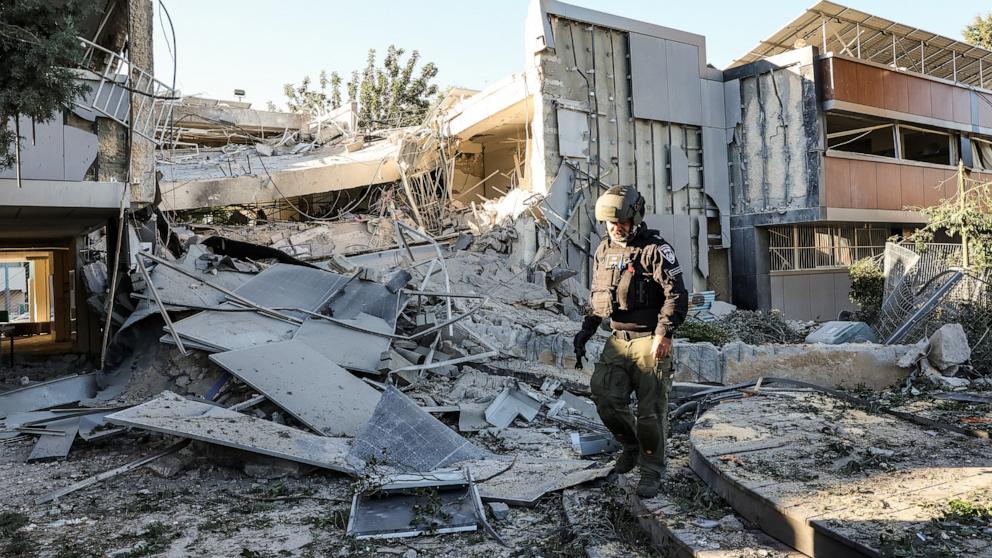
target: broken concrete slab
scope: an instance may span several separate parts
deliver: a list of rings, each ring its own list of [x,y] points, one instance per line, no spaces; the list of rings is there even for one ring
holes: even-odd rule
[[[722,365],[720,348],[708,342],[690,343],[682,339],[676,339],[673,344],[672,353],[672,359],[675,370],[675,378],[696,382],[709,382],[722,383]]]
[[[165,176],[160,188],[171,193],[162,199],[163,209],[169,211],[252,203],[272,202],[295,196],[355,188],[398,181],[401,176],[395,159],[400,145],[387,141],[373,143],[358,151],[339,154],[326,150],[317,151],[304,155],[287,155],[267,157],[264,163],[269,172],[229,176],[216,165],[205,165],[201,161],[164,166]],[[261,168],[262,164],[256,154],[248,154],[255,168]],[[272,187],[272,181],[279,185],[278,191]]]
[[[506,428],[519,416],[528,422],[532,421],[537,415],[542,405],[540,401],[517,387],[504,389],[485,410],[485,418],[491,424],[499,428]]]
[[[900,358],[913,347],[898,345],[883,345],[864,343],[832,345],[813,344],[783,345],[750,345],[739,342],[725,344],[719,351],[719,360],[714,361],[708,344],[691,344],[704,346],[705,358],[679,360],[681,355],[691,354],[692,349],[684,346],[676,350],[675,381],[710,382],[728,385],[753,380],[763,376],[800,380],[823,385],[852,387],[863,384],[873,389],[880,390],[903,381],[911,371],[899,365]]]
[[[327,436],[354,436],[370,419],[380,397],[377,391],[301,341],[300,340],[266,344],[239,350],[212,354],[210,359],[252,387],[315,431]]]
[[[191,449],[189,445],[176,452],[165,455],[160,458],[145,464],[145,467],[152,471],[156,475],[163,478],[171,478],[184,470],[195,462],[197,457]]]
[[[82,374],[44,382],[5,392],[0,394],[0,419],[12,413],[31,411],[55,406],[68,404],[91,398],[96,394],[96,382],[94,374]]]
[[[743,526],[736,533],[723,535],[713,533],[714,529],[720,529],[720,522],[707,520],[686,521],[686,508],[678,502],[677,495],[661,493],[655,498],[643,499],[636,496],[634,479],[623,478],[620,482],[624,489],[614,497],[624,505],[628,506],[640,526],[648,535],[655,547],[669,549],[672,556],[710,558],[770,557],[779,558],[806,558],[805,554],[795,551],[757,529],[748,529]]]
[[[612,467],[592,468],[595,463],[582,460],[531,458],[518,456],[508,470],[479,483],[479,492],[483,500],[503,502],[511,505],[532,506],[545,494],[605,477],[612,471]]]
[[[498,521],[502,521],[506,519],[509,514],[509,507],[507,504],[500,502],[488,502],[488,507],[494,519]]]
[[[349,474],[354,472],[345,459],[349,449],[349,440],[345,438],[333,438],[316,435],[202,402],[189,400],[170,392],[165,392],[155,400],[107,416],[107,421],[116,424],[149,430],[285,459]]]
[[[58,435],[40,435],[27,460],[28,462],[45,461],[65,458],[69,453],[79,430],[79,417],[47,422],[44,429]]]
[[[402,470],[423,472],[436,470],[465,460],[495,457],[491,453],[476,446],[424,411],[412,400],[392,386],[388,386],[368,423],[356,435],[347,458],[351,467],[362,471],[372,459],[376,464],[396,467]]]
[[[935,367],[930,364],[929,360],[920,360],[920,368],[924,377],[934,385],[943,389],[958,390],[964,389],[970,385],[970,379],[942,375]]]
[[[971,351],[966,334],[962,326],[957,323],[942,325],[929,339],[930,350],[928,357],[931,364],[940,371],[944,371],[952,366],[962,364],[968,361],[971,356]]]
[[[477,488],[465,476],[464,472],[434,472],[427,478],[421,475],[395,475],[385,478],[383,484],[371,493],[354,495],[346,534],[357,539],[411,537],[426,534],[438,534],[474,531],[478,529],[480,503]]]

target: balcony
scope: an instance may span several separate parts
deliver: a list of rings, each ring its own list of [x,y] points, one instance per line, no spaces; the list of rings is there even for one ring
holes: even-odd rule
[[[824,110],[841,110],[956,130],[992,135],[992,92],[906,71],[897,70],[888,66],[828,53],[819,61],[822,74],[822,97]]]

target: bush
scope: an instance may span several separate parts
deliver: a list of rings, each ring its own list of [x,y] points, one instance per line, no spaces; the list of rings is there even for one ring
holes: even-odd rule
[[[677,330],[676,336],[680,338],[685,338],[693,342],[708,342],[714,345],[719,346],[734,340],[735,336],[718,322],[705,322],[693,319],[688,319]]]
[[[735,337],[745,343],[754,345],[765,344],[785,344],[800,343],[804,342],[804,336],[795,330],[777,313],[771,313],[767,314],[760,311],[736,310],[722,319],[720,324]]]
[[[860,307],[855,314],[855,319],[873,325],[879,317],[884,296],[884,286],[885,278],[878,259],[869,257],[857,261],[849,267],[850,289],[849,299]]]

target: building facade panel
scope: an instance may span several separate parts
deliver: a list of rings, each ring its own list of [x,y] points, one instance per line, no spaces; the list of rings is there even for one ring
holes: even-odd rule
[[[887,163],[877,163],[876,168],[877,198],[877,207],[880,209],[895,210],[899,210],[903,209],[900,165]]]
[[[851,207],[851,169],[849,160],[835,157],[827,157],[824,162],[825,186],[824,204],[829,207],[838,207],[847,208]]]
[[[852,160],[850,163],[850,179],[851,203],[850,207],[857,208],[878,208],[878,201],[876,181],[876,171],[878,163],[867,161]]]

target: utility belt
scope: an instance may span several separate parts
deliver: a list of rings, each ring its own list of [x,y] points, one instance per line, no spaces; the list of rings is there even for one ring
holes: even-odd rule
[[[621,330],[613,330],[613,336],[626,341],[631,341],[633,340],[651,336],[654,335],[652,331],[637,332],[633,331]]]

